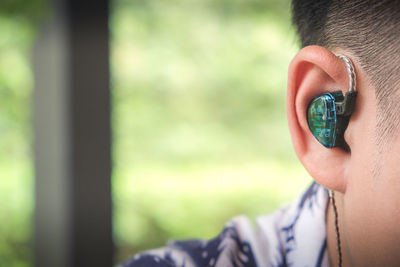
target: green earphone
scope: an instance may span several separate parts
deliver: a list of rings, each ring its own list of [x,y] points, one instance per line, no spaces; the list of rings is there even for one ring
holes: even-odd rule
[[[349,148],[344,139],[344,133],[348,125],[351,116],[354,111],[357,94],[356,87],[356,78],[353,65],[349,58],[343,55],[339,54],[337,56],[345,62],[349,77],[349,91],[343,96],[342,91],[336,91],[328,93],[325,93],[314,98],[310,103],[307,109],[307,120],[309,128],[315,138],[323,145],[328,148],[339,147],[349,152]]]

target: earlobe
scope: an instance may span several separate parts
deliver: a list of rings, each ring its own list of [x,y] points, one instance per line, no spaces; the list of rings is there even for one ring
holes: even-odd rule
[[[307,109],[315,97],[320,96],[325,93],[337,91],[347,91],[349,80],[345,65],[342,60],[325,48],[318,46],[310,46],[302,49],[295,57],[290,64],[287,94],[287,113],[290,130],[294,147],[297,155],[304,166],[313,178],[320,184],[329,189],[342,192],[346,191],[346,167],[351,155],[349,150],[336,147],[332,148],[328,148],[321,144],[315,137],[310,129],[310,126],[307,120]]]

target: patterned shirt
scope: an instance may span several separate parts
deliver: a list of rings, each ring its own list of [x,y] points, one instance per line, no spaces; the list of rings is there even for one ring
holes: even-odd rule
[[[228,222],[222,232],[215,238],[208,241],[196,240],[174,241],[163,248],[148,251],[135,256],[120,266],[127,267],[237,267],[274,266],[308,266],[325,267],[329,266],[326,245],[325,214],[328,202],[327,190],[318,184],[314,182],[300,197],[290,204],[283,207],[271,215],[262,216],[257,219],[257,229],[254,229],[249,219],[243,216],[237,217]]]

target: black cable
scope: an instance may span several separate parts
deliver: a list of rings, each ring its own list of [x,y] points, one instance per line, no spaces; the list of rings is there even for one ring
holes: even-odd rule
[[[334,192],[330,190],[329,192],[330,194],[330,198],[332,202],[333,209],[335,217],[335,223],[336,237],[337,243],[338,261],[338,267],[342,267],[342,261],[341,242],[339,229],[338,218],[338,214],[335,200],[334,193]]]

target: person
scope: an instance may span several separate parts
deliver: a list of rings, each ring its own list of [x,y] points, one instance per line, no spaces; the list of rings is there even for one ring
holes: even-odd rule
[[[270,215],[259,217],[254,228],[246,217],[238,217],[229,222],[218,237],[209,241],[193,240],[171,242],[167,247],[138,254],[122,266],[400,266],[400,260],[400,114],[400,2],[392,0],[353,0],[349,1],[331,0],[292,0],[293,21],[301,41],[302,47],[289,66],[287,93],[287,116],[294,149],[300,161],[315,181],[298,199]],[[340,117],[341,108],[339,104],[347,101],[331,92],[341,92],[346,95],[349,90],[358,92],[346,119]],[[326,143],[320,138],[331,137],[328,131],[337,129],[339,143]],[[336,105],[337,119],[330,112],[329,103]],[[344,125],[343,129],[331,127],[329,123]]]

